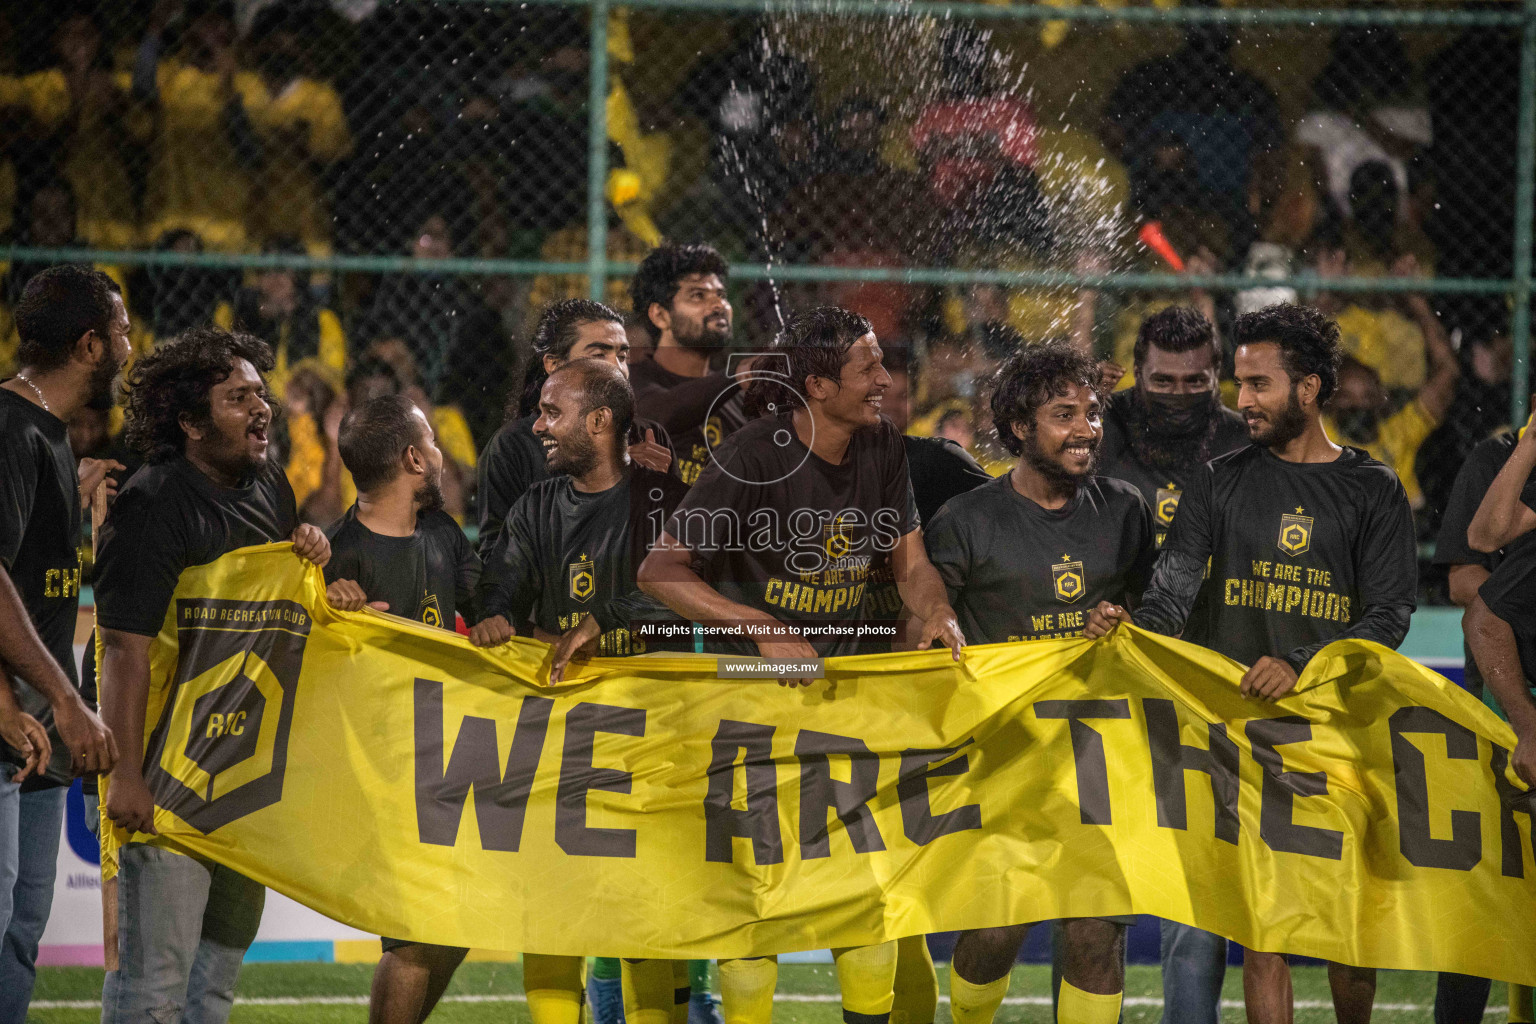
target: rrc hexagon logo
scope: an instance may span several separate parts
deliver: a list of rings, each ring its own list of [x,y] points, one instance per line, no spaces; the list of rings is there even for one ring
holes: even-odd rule
[[[595,592],[595,569],[594,562],[583,555],[582,559],[568,565],[569,583],[569,597],[584,604],[589,601]]]
[[[1170,486],[1166,488],[1157,488],[1156,493],[1156,500],[1155,513],[1158,524],[1167,527],[1171,524],[1176,513],[1181,496],[1181,491]]]
[[[306,609],[291,601],[248,602],[208,599],[177,601],[179,659],[167,703],[151,734],[145,776],[157,803],[208,835],[222,825],[280,801],[295,698],[311,621]]]
[[[1065,603],[1075,603],[1083,597],[1085,590],[1083,563],[1079,561],[1065,561],[1051,567],[1054,593],[1058,600]]]
[[[1278,548],[1288,556],[1294,557],[1304,553],[1309,549],[1311,535],[1314,524],[1314,517],[1297,514],[1283,514],[1281,521],[1281,526],[1277,541]]]

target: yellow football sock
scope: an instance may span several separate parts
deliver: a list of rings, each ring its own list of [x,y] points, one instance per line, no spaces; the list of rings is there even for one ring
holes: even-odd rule
[[[778,966],[776,957],[724,960],[718,962],[723,1016],[725,1024],[771,1024],[773,997],[777,982]]]
[[[621,963],[625,1018],[628,1024],[672,1024],[673,982],[673,961],[661,959],[625,960]]]
[[[671,961],[672,967],[671,975],[673,988],[671,1018],[671,1024],[687,1024],[692,987],[689,961],[685,960]]]
[[[924,936],[918,935],[898,940],[894,998],[891,1015],[891,1024],[933,1024],[937,1005],[938,989],[936,974],[931,956]]]
[[[535,954],[523,954],[523,978],[530,1016],[534,1024],[580,1024],[585,998],[585,990],[583,978],[584,958],[571,956],[554,956]]]
[[[1536,1012],[1533,1012],[1533,989],[1527,986],[1511,983],[1508,987],[1508,1002],[1509,1006],[1508,1021],[1512,1024],[1536,1024]]]
[[[951,1013],[954,1024],[991,1024],[1008,991],[1010,977],[1007,973],[994,981],[977,984],[964,979],[951,965],[950,973]]]
[[[888,1024],[893,1004],[897,954],[897,945],[894,940],[875,945],[832,950],[840,985],[844,1024]]]
[[[1116,1024],[1121,1010],[1123,992],[1108,994],[1094,994],[1078,989],[1063,978],[1057,1000],[1057,1024]]]

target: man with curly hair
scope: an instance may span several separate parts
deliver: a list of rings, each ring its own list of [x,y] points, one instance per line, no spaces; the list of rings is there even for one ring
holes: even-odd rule
[[[1240,683],[1245,696],[1269,703],[1290,693],[1311,658],[1334,640],[1357,637],[1395,649],[1405,637],[1416,601],[1416,550],[1412,517],[1403,487],[1392,470],[1363,451],[1333,443],[1323,427],[1321,409],[1337,386],[1341,352],[1339,326],[1314,309],[1284,303],[1238,317],[1235,327],[1238,404],[1253,444],[1209,462],[1190,480],[1134,622],[1141,627],[1208,647],[1249,667]],[[1227,940],[1196,929],[1166,921],[1163,939],[1164,986],[1185,993],[1169,1005],[1168,1021],[1217,1022]],[[1243,980],[1248,1021],[1261,1024],[1291,1020],[1293,1002],[1289,966],[1283,955],[1247,950]],[[1375,970],[1332,964],[1328,975],[1340,1024],[1369,1021],[1375,988]],[[1097,638],[1133,616],[1124,606],[1105,600],[1092,613],[1084,635]],[[1295,841],[1317,855],[1336,855],[1337,835],[1309,828]],[[1194,901],[1226,899],[1223,880],[1190,877]]]
[[[677,476],[690,486],[710,462],[712,450],[745,421],[729,375],[711,370],[711,360],[730,344],[734,312],[726,294],[729,266],[716,250],[705,244],[666,244],[652,251],[640,265],[630,287],[634,311],[655,343],[654,357],[631,367],[637,416],[658,421],[669,434],[677,454]]]
[[[991,643],[1076,636],[1082,632],[1088,612],[1101,600],[1132,606],[1140,598],[1156,555],[1152,511],[1132,483],[1095,475],[1104,432],[1096,362],[1063,342],[1027,346],[1003,367],[991,403],[998,440],[1019,459],[1011,472],[946,502],[924,531],[929,555],[944,582],[965,634],[973,642]],[[1053,938],[1061,971],[1058,1020],[1110,1024],[1118,1019],[1124,987],[1124,935],[1133,917],[1076,918],[1062,922]],[[951,961],[951,1001],[955,1024],[990,1024],[1007,991],[1012,966],[1032,924],[1024,923],[961,933]]]
[[[152,723],[146,721],[152,640],[160,632],[183,569],[209,563],[236,548],[292,539],[296,555],[323,567],[330,557],[329,541],[316,527],[299,523],[292,490],[280,465],[267,457],[273,413],[263,375],[274,367],[270,347],[249,335],[204,326],[190,330],[137,361],[128,381],[127,439],[148,463],[123,488],[103,528],[96,571],[97,613],[104,653],[100,676],[103,714],[125,752],[109,777],[105,813],[131,837],[118,853],[119,968],[107,974],[103,996],[103,1024],[173,1019],[219,1024],[229,1017],[238,970],[261,918],[265,889],[230,869],[142,842],[155,834],[155,801],[144,779],[143,751]]]
[[[66,794],[73,775],[109,770],[117,755],[112,736],[88,705],[78,684],[73,646],[79,599],[82,502],[89,502],[114,461],[82,460],[78,472],[66,421],[85,407],[110,408],[114,384],[129,353],[129,320],[116,285],[102,272],[80,266],[58,266],[33,275],[23,290],[14,317],[20,337],[21,372],[0,386],[0,590],[0,934],[0,1022],[24,1020],[33,990],[38,945],[50,914]]]

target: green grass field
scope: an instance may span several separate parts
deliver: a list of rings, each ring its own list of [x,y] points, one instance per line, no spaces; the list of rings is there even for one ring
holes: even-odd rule
[[[231,1024],[363,1024],[366,1020],[366,998],[373,965],[327,964],[254,964],[244,968]],[[445,1000],[431,1019],[442,1024],[527,1024],[528,1017],[522,994],[519,964],[471,963],[461,967]],[[98,1021],[102,971],[88,968],[41,968],[30,1020],[44,1024],[93,1024]],[[830,965],[781,965],[775,1024],[840,1024],[835,975]],[[1375,1019],[1388,1024],[1428,1024],[1433,1020],[1434,975],[1383,971],[1380,975]],[[1030,965],[1015,969],[1008,1002],[998,1016],[998,1024],[1050,1024],[1049,967]],[[1156,1024],[1160,1017],[1160,978],[1156,966],[1132,966],[1128,969],[1126,1023]],[[1295,968],[1296,1024],[1320,1024],[1333,1021],[1324,969],[1319,967]],[[1225,1021],[1242,1022],[1240,969],[1227,972]],[[1495,982],[1486,1021],[1505,1021],[1505,985]],[[948,1002],[941,1001],[936,1024],[949,1023]],[[941,991],[947,992],[947,969],[939,970]]]

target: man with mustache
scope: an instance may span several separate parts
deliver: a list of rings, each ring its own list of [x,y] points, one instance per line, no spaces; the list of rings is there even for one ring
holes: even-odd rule
[[[1139,327],[1133,353],[1135,385],[1112,395],[1106,403],[1099,473],[1135,484],[1153,510],[1159,546],[1164,541],[1189,475],[1205,462],[1245,445],[1249,439],[1242,417],[1221,404],[1217,388],[1222,353],[1212,323],[1192,307],[1171,306],[1147,317]]]
[[[1094,474],[1103,435],[1097,364],[1063,342],[1027,346],[1004,366],[990,402],[999,442],[1019,459],[1011,472],[948,501],[928,525],[926,537],[929,558],[942,577],[965,634],[973,642],[989,643],[1077,636],[1098,601],[1135,604],[1148,580],[1155,555],[1152,513],[1134,485]],[[1062,970],[1057,1019],[1091,1024],[1118,1020],[1124,987],[1124,934],[1133,917],[1069,919],[1054,937]],[[955,1024],[990,1024],[1007,991],[1013,963],[1031,927],[1029,923],[964,932],[958,940],[951,963],[951,999]]]
[[[25,1020],[34,982],[38,944],[50,914],[66,794],[73,775],[109,770],[118,756],[113,737],[80,694],[73,647],[79,595],[82,504],[90,504],[98,483],[119,463],[83,459],[78,469],[68,438],[67,420],[84,407],[111,407],[113,384],[130,352],[128,318],[118,288],[104,273],[81,266],[60,266],[38,272],[24,287],[16,311],[21,372],[0,385],[0,561],[5,571],[0,574],[0,933],[0,1022]]]
[[[709,463],[712,450],[745,421],[733,380],[723,372],[711,372],[711,358],[728,346],[732,333],[732,307],[725,295],[729,266],[716,250],[704,244],[679,245],[665,244],[650,252],[639,267],[631,285],[634,311],[656,344],[653,358],[630,367],[638,415],[659,422],[669,435],[677,455],[677,475],[690,487]]]
[[[1269,703],[1290,693],[1310,659],[1335,639],[1360,638],[1395,649],[1406,635],[1416,599],[1416,553],[1412,517],[1403,487],[1392,470],[1358,449],[1336,445],[1324,429],[1321,410],[1337,385],[1341,353],[1339,326],[1314,309],[1281,303],[1237,318],[1235,363],[1239,402],[1253,444],[1208,463],[1192,476],[1134,622],[1146,629],[1203,645],[1250,667],[1241,680],[1243,694]],[[1227,940],[1184,926],[1170,925],[1164,941],[1164,974],[1183,972],[1207,985],[1202,999],[1189,999],[1177,1021],[1217,1022]],[[1292,1019],[1292,992],[1288,961],[1280,954],[1247,950],[1243,980],[1249,1022],[1272,1024]],[[1375,970],[1332,964],[1328,973],[1338,1020],[1344,1024],[1369,1021],[1375,988]],[[1122,606],[1105,601],[1091,613],[1085,636],[1101,637],[1133,615]],[[1195,900],[1221,898],[1198,890],[1204,881],[1192,878]]]
[[[549,478],[533,486],[508,512],[501,542],[488,562],[479,590],[485,618],[470,631],[473,643],[500,644],[513,635],[512,623],[532,621],[535,636],[554,645],[549,682],[559,683],[571,659],[591,655],[624,656],[668,649],[692,649],[692,637],[672,642],[641,639],[631,629],[639,622],[680,622],[667,608],[638,590],[634,571],[661,527],[688,489],[677,478],[632,462],[626,453],[634,416],[634,396],[623,370],[601,358],[580,358],[553,370],[541,389],[533,432],[544,448]],[[581,957],[524,953],[524,983],[534,1024],[578,1024],[582,1006]],[[623,964],[626,1018],[632,1024],[668,1024],[675,1007],[687,1007],[690,993],[687,962],[657,960]]]
[[[460,610],[472,622],[474,592],[480,576],[480,561],[458,524],[442,508],[443,457],[428,419],[412,401],[398,394],[374,398],[349,413],[341,425],[338,443],[341,459],[358,488],[357,501],[328,532],[332,556],[325,568],[328,601],[340,610],[357,611],[365,605],[452,631]],[[369,1019],[376,1024],[416,1024],[432,1011],[468,950],[387,938],[372,984]]]
[[[97,615],[104,655],[100,670],[101,712],[125,752],[110,774],[105,814],[131,836],[118,852],[118,970],[107,973],[103,994],[103,1024],[176,1018],[218,1024],[228,1019],[240,965],[260,922],[265,888],[234,871],[137,840],[155,834],[155,800],[144,778],[150,674],[150,644],[162,628],[182,570],[209,563],[237,548],[292,539],[296,555],[323,568],[330,555],[329,542],[316,527],[299,524],[294,496],[281,466],[267,457],[272,416],[264,376],[274,366],[271,349],[250,336],[207,326],[192,329],[138,359],[128,379],[127,440],[148,463],[126,483],[102,529],[96,571]]]

